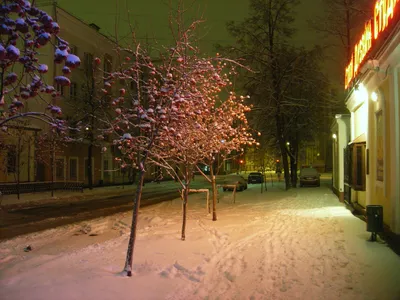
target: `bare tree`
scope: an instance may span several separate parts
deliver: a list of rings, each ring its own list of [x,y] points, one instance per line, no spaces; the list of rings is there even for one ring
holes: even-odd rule
[[[324,10],[324,17],[317,17],[314,19],[309,21],[312,28],[326,35],[326,45],[343,48],[346,60],[344,63],[350,62],[353,47],[356,39],[362,30],[363,30],[365,21],[372,16],[367,12],[371,10],[373,1],[365,0],[323,0]]]
[[[35,158],[36,163],[40,163],[46,165],[50,167],[51,175],[51,196],[54,197],[55,190],[55,186],[57,179],[57,167],[61,167],[65,168],[65,166],[61,166],[62,162],[57,162],[57,156],[62,154],[66,146],[68,141],[70,140],[65,131],[61,130],[55,126],[47,126],[40,133],[36,138],[35,143],[35,147],[36,151]]]
[[[250,94],[255,101],[261,104],[257,109],[261,109],[266,118],[274,119],[275,136],[281,152],[285,176],[286,189],[290,187],[288,160],[286,149],[285,124],[284,112],[285,108],[283,96],[285,93],[283,80],[290,76],[291,71],[300,57],[287,60],[280,59],[285,51],[289,46],[289,40],[295,31],[290,27],[293,21],[292,12],[293,7],[299,2],[295,0],[250,0],[250,16],[240,23],[236,23],[232,22],[228,24],[228,29],[232,35],[236,38],[236,45],[229,49],[236,55],[246,60],[251,66],[256,71],[254,75],[250,74],[245,85],[246,89],[252,92]]]
[[[99,149],[103,146],[105,124],[104,121],[108,116],[108,112],[112,106],[112,101],[110,100],[112,96],[110,89],[104,83],[104,77],[110,77],[110,70],[104,70],[104,68],[100,68],[100,61],[98,58],[88,59],[85,63],[85,72],[82,83],[79,89],[76,85],[70,90],[72,91],[66,101],[66,105],[71,109],[64,111],[70,127],[70,142],[87,145],[87,165],[85,165],[89,189],[93,189],[93,168],[92,161],[93,153],[96,147]],[[109,61],[104,61],[105,66],[110,65]],[[102,89],[108,92],[106,93],[102,92]]]
[[[33,165],[33,160],[31,156],[31,147],[33,147],[33,135],[29,133],[25,135],[27,128],[27,122],[20,119],[14,121],[12,126],[8,126],[7,129],[0,133],[0,150],[1,150],[7,153],[7,161],[2,166],[4,174],[12,174],[13,177],[16,184],[16,189],[18,200],[20,197],[21,189],[20,188],[21,181],[28,181],[31,171],[30,167]],[[24,167],[27,175],[25,180],[21,179],[21,177]],[[14,143],[10,143],[11,140]]]
[[[253,115],[250,120],[259,131],[270,140],[275,140],[281,156],[284,173],[286,189],[295,186],[297,164],[298,140],[305,138],[305,135],[296,137],[293,133],[304,132],[310,128],[301,125],[304,118],[315,119],[315,115],[303,113],[315,102],[322,106],[328,98],[328,83],[318,84],[318,80],[321,75],[315,71],[319,62],[318,57],[321,51],[317,48],[308,51],[291,45],[291,38],[294,32],[292,27],[293,17],[293,10],[298,1],[292,0],[250,0],[250,16],[242,22],[228,24],[228,29],[236,39],[236,45],[223,48],[236,57],[245,59],[255,72],[246,74],[247,78],[243,84],[245,89],[251,96],[251,103],[255,106],[252,110]],[[314,89],[312,95],[306,93],[312,88]],[[288,147],[289,140],[293,140],[292,147]],[[290,175],[290,161],[292,166],[292,175]],[[313,67],[312,71],[307,69]]]

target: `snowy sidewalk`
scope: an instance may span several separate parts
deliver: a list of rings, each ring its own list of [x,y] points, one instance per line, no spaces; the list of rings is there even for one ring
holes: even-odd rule
[[[123,213],[89,222],[71,225],[17,238],[0,243],[0,287],[4,300],[25,299],[28,294],[30,300],[66,299],[104,300],[126,298],[136,300],[180,299],[239,300],[329,299],[392,300],[400,299],[400,258],[384,244],[367,242],[369,237],[365,223],[351,214],[327,188],[305,188],[284,192],[282,184],[275,185],[261,195],[258,185],[250,185],[248,190],[237,194],[236,204],[232,204],[232,193],[222,193],[218,209],[218,221],[213,222],[206,211],[204,195],[196,194],[190,196],[186,237],[186,241],[180,241],[181,217],[181,200],[175,200],[144,208],[140,212],[138,234],[134,258],[134,276],[129,278],[119,275],[124,265],[131,213]],[[24,253],[23,248],[29,243],[32,247],[32,251]]]

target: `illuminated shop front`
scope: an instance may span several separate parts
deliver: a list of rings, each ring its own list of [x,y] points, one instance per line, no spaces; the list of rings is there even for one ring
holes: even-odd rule
[[[383,206],[384,214],[384,222],[393,232],[400,233],[400,107],[399,98],[400,68],[400,0],[377,0],[375,5],[372,19],[366,23],[364,32],[355,46],[352,57],[345,71],[345,85],[347,92],[346,105],[351,114],[350,125],[350,142],[344,152],[344,161],[348,162],[350,167],[345,175],[344,185],[350,188],[350,201],[356,208],[365,209],[366,205],[378,204]]]

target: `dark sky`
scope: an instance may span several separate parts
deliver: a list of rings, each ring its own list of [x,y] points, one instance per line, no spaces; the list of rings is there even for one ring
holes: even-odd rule
[[[150,41],[155,38],[161,45],[169,45],[169,40],[170,33],[168,17],[169,11],[168,0],[58,0],[59,5],[86,22],[97,24],[105,34],[114,36],[117,28],[119,38],[129,39],[129,24],[133,25],[139,39]],[[202,24],[200,49],[209,53],[215,52],[215,43],[226,44],[233,42],[232,38],[227,32],[225,23],[232,20],[237,21],[243,20],[248,14],[248,0],[185,0],[185,3],[194,3],[190,8],[188,15],[197,20],[202,17],[206,21]],[[310,48],[321,41],[321,36],[308,27],[308,20],[323,15],[323,7],[322,0],[300,0],[300,4],[294,13],[295,21],[294,27],[298,30],[293,41],[296,45]],[[324,67],[331,78],[337,80],[342,71],[337,63],[326,62]],[[179,0],[172,0],[173,4]]]
[[[103,33],[110,35],[115,35],[116,22],[120,38],[125,37],[129,30],[128,12],[129,10],[130,23],[137,27],[138,37],[150,39],[155,38],[160,42],[164,40],[169,36],[168,19],[168,0],[62,0],[58,0],[59,5],[85,21],[89,23],[95,23],[100,26]],[[203,25],[202,36],[203,41],[202,46],[208,49],[202,49],[208,51],[212,50],[212,45],[217,42],[221,43],[230,42],[231,38],[227,33],[225,25],[227,21],[234,20],[242,20],[248,13],[248,0],[198,0],[196,1],[186,1],[186,3],[195,3],[190,10],[190,14],[194,19],[197,14],[197,18],[203,17],[206,21]],[[319,37],[312,30],[308,29],[307,20],[318,14],[322,13],[322,9],[321,0],[301,0],[295,15],[298,32],[295,37],[295,44],[307,46],[313,45],[319,41]]]

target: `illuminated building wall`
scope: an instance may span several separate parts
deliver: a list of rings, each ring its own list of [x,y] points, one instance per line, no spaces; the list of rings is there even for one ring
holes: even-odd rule
[[[383,206],[384,216],[384,222],[393,232],[400,233],[400,161],[400,94],[399,90],[400,46],[400,1],[390,0],[380,0],[376,2],[372,21],[366,25],[366,30],[355,47],[353,57],[346,69],[346,86],[348,93],[346,101],[346,105],[351,114],[351,144],[349,148],[352,152],[352,181],[351,202],[357,207],[365,209],[367,205],[376,204]],[[366,37],[372,32],[372,40],[370,44]]]

